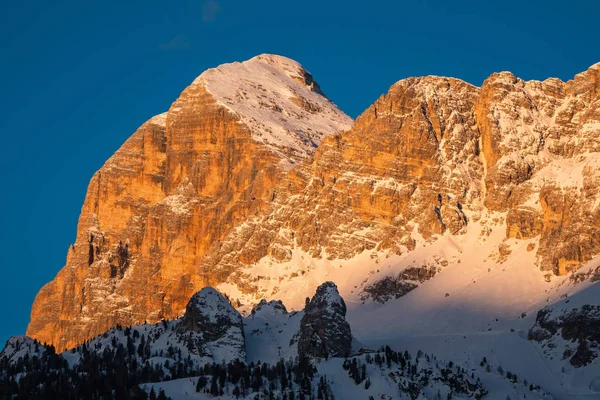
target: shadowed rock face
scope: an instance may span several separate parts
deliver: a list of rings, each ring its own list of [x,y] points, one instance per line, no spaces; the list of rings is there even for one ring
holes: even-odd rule
[[[246,345],[242,317],[223,295],[211,287],[206,287],[192,296],[188,303],[184,317],[173,320],[166,320],[153,324],[142,324],[130,327],[115,327],[90,340],[86,346],[79,346],[62,354],[76,365],[88,359],[84,354],[92,352],[99,356],[122,346],[122,350],[128,352],[128,357],[136,358],[141,366],[159,357],[175,363],[184,361],[199,366],[209,363],[225,363],[235,360],[246,361]],[[0,362],[16,363],[26,355],[41,357],[46,353],[55,354],[55,349],[51,346],[47,347],[27,336],[11,337],[0,354]]]
[[[350,327],[345,319],[346,311],[346,306],[337,289],[336,285],[332,282],[326,282],[319,286],[315,294],[305,308],[298,335],[298,353],[300,357],[315,357],[344,356],[348,355],[351,349],[352,337]]]
[[[562,359],[568,359],[571,365],[575,367],[581,367],[590,364],[598,355],[598,349],[600,345],[600,306],[587,304],[576,308],[560,312],[555,310],[556,306],[549,306],[539,311],[536,318],[536,323],[529,332],[527,339],[537,341],[550,351],[560,352]],[[561,338],[569,342],[563,349]]]
[[[118,324],[127,325],[181,316],[190,296],[203,287],[228,282],[247,294],[256,293],[262,284],[240,270],[267,256],[275,262],[290,260],[292,252],[299,248],[316,258],[347,259],[366,250],[402,253],[414,249],[416,232],[427,240],[441,233],[460,234],[487,210],[505,214],[507,237],[528,238],[541,236],[536,250],[542,270],[561,275],[579,267],[600,249],[600,63],[566,83],[556,79],[526,82],[507,72],[491,75],[480,88],[456,79],[436,77],[409,78],[397,82],[350,126],[351,120],[325,98],[310,74],[292,60],[264,55],[244,63],[232,64],[208,71],[186,88],[167,112],[144,123],[92,178],[79,220],[76,241],[67,254],[66,266],[40,291],[33,306],[27,334],[64,350]]]

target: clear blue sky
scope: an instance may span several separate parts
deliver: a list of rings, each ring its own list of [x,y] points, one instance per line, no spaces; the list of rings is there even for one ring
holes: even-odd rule
[[[90,177],[139,125],[151,116],[167,110],[182,90],[204,70],[224,62],[241,61],[261,53],[277,53],[296,59],[312,72],[330,98],[355,118],[394,82],[408,76],[432,74],[458,77],[478,85],[493,71],[508,70],[525,79],[544,79],[553,75],[565,80],[600,60],[599,4],[593,1],[430,1],[268,1],[199,0],[157,1],[2,1],[0,8],[0,127],[1,136],[0,177],[0,348],[10,335],[24,334],[35,293],[63,267],[68,246],[75,238],[77,219]]]

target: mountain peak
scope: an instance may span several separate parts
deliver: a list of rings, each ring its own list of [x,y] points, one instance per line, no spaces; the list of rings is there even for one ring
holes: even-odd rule
[[[157,125],[164,128],[166,125],[167,111],[162,113],[154,116],[148,120],[148,123]]]
[[[300,63],[290,58],[284,56],[273,54],[269,54],[265,53],[260,55],[256,56],[245,62],[248,63],[259,62],[282,71],[287,75],[292,78],[299,77],[303,77],[307,73],[308,73]]]
[[[205,71],[193,83],[202,84],[218,103],[237,116],[241,122],[249,128],[254,141],[264,144],[274,153],[291,164],[312,155],[323,137],[350,128],[353,121],[325,96],[311,74],[296,61],[279,55],[263,54],[243,62],[228,63]]]
[[[317,288],[316,293],[311,302],[323,301],[331,305],[338,305],[343,311],[344,315],[346,311],[346,307],[342,297],[340,295],[337,286],[334,282],[330,281],[326,281]]]

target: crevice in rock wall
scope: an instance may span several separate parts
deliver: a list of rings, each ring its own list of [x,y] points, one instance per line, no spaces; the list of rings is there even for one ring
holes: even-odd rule
[[[443,234],[446,230],[446,225],[443,220],[441,212],[440,207],[436,206],[434,206],[434,211],[441,226],[441,234]]]
[[[88,242],[89,247],[88,256],[88,265],[89,267],[92,263],[93,265],[95,255],[94,242],[94,235],[92,234],[90,234],[89,243]]]
[[[481,181],[480,183],[482,204],[487,194],[487,187],[486,183],[487,175],[487,160],[485,156],[485,152],[483,150],[483,139],[481,134],[479,131],[479,136],[477,144],[478,144],[477,149],[477,155],[480,161],[483,168],[483,172],[481,176]]]
[[[119,267],[123,268],[127,268],[129,264],[129,245],[127,242],[124,246],[121,240],[119,243],[117,250],[118,262]]]

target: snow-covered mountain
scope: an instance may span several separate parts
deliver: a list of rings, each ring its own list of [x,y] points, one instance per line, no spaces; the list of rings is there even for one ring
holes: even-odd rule
[[[61,356],[68,361],[70,368],[85,362],[85,354],[93,353],[98,357],[103,357],[106,351],[113,352],[120,349],[133,357],[141,364],[146,363],[152,366],[163,366],[165,362],[174,364],[188,362],[190,367],[198,368],[207,363],[226,363],[236,360],[246,360],[246,346],[242,317],[226,298],[213,288],[207,287],[191,296],[185,314],[179,319],[162,321],[154,324],[143,324],[130,327],[117,326],[81,345],[62,353]],[[0,358],[12,365],[24,358],[26,354],[30,357],[41,357],[46,351],[46,346],[26,336],[10,338],[1,354]],[[52,347],[51,354],[56,351]]]
[[[261,55],[241,63],[226,64],[202,73],[165,112],[142,125],[92,178],[79,221],[75,243],[69,248],[66,266],[37,295],[27,333],[39,341],[51,343],[59,351],[74,348],[117,325],[139,327],[140,333],[158,340],[149,355],[168,349],[197,360],[196,365],[213,360],[275,363],[300,354],[321,358],[344,355],[359,348],[378,349],[386,345],[415,354],[420,350],[472,372],[501,369],[542,387],[554,399],[593,398],[598,395],[597,318],[596,284],[600,271],[600,63],[569,80],[524,81],[507,72],[494,73],[479,87],[457,79],[432,76],[400,79],[353,122],[329,100],[309,72],[295,61],[276,55]],[[320,284],[335,281],[336,297]],[[205,314],[208,303],[217,304],[215,314]],[[112,330],[117,344],[130,340]],[[187,301],[207,286],[197,303]],[[338,365],[328,359],[323,365]]]
[[[289,313],[282,302],[273,300],[269,301],[262,300],[259,304],[255,306],[250,314],[244,318],[244,327],[247,346],[247,361],[256,363],[260,361],[272,364],[276,363],[280,359],[288,359],[296,357],[298,353],[296,337],[300,329],[300,323],[304,314],[303,310]]]
[[[261,301],[245,319],[226,298],[214,288],[208,287],[202,289],[190,298],[184,316],[174,320],[166,320],[153,324],[142,324],[129,327],[116,326],[82,345],[61,353],[72,366],[80,362],[83,351],[91,351],[100,356],[108,349],[114,349],[122,346],[130,353],[136,353],[139,362],[163,363],[166,359],[174,363],[188,361],[197,367],[210,363],[228,363],[234,360],[275,363],[281,359],[292,359],[300,357],[334,355],[339,356],[348,355],[357,350],[358,342],[354,341],[348,324],[345,319],[345,306],[334,282],[325,282],[317,288],[316,294],[308,301],[306,310],[288,313],[282,301]],[[48,346],[26,336],[10,338],[0,356],[11,364],[27,354],[31,357],[43,355]],[[317,354],[312,354],[310,346],[315,346]]]
[[[41,290],[34,305],[28,334],[64,350],[117,324],[130,325],[181,315],[190,295],[205,286],[214,286],[234,299],[237,307],[248,312],[261,299],[281,299],[291,309],[301,309],[303,300],[324,280],[334,280],[351,305],[348,312],[351,319],[355,303],[368,305],[373,298],[379,303],[426,288],[428,280],[438,282],[478,260],[466,275],[478,276],[483,261],[493,274],[468,286],[481,294],[490,290],[486,284],[499,270],[520,263],[532,286],[521,286],[521,274],[510,273],[516,293],[505,296],[524,312],[538,306],[548,286],[590,261],[599,251],[600,124],[599,63],[567,82],[553,79],[526,82],[507,72],[492,74],[480,88],[456,79],[431,76],[404,79],[396,83],[353,123],[325,96],[310,73],[296,62],[280,56],[262,55],[242,63],[226,64],[202,73],[175,101],[167,113],[148,120],[92,178],[79,222],[77,238],[68,255],[66,267]],[[488,295],[477,305],[487,313],[498,313],[500,303]]]

